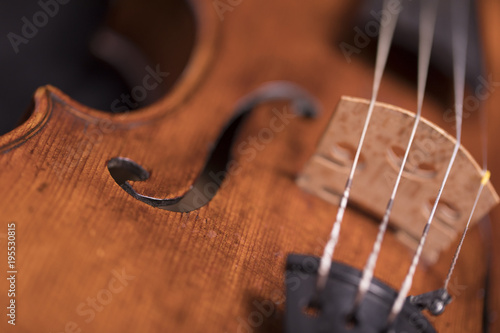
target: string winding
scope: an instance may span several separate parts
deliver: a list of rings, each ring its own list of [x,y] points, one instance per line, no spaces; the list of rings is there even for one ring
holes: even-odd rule
[[[396,24],[401,10],[401,0],[384,0],[384,10],[388,15],[387,24],[381,24],[378,42],[374,78],[371,98],[366,119],[363,128],[356,152],[339,206],[336,217],[330,236],[323,253],[318,271],[317,287],[317,291],[320,292],[324,289],[328,277],[335,248],[338,242],[339,234],[345,211],[350,194],[352,183],[360,155],[376,101],[382,77],[385,67]],[[392,12],[388,10],[389,3],[395,10]]]
[[[437,13],[437,7],[438,1],[427,0],[421,3],[419,43],[418,84],[417,110],[414,123],[402,162],[389,200],[382,221],[379,226],[379,230],[371,252],[364,268],[361,281],[359,285],[355,301],[352,315],[356,315],[355,314],[369,288],[371,283],[383,240],[386,232],[393,205],[414,139],[420,121],[423,102],[427,78]]]
[[[461,142],[461,135],[463,112],[463,107],[465,80],[467,45],[468,36],[469,0],[451,2],[452,24],[453,73],[454,77],[455,113],[456,129],[456,142],[442,182],[439,189],[429,217],[424,229],[410,267],[391,310],[388,319],[388,324],[391,325],[400,313],[412,284],[414,275],[428,234],[442,194],[458,152]]]

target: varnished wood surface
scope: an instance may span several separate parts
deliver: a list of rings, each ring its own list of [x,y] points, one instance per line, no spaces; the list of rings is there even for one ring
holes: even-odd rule
[[[24,125],[0,139],[0,169],[2,228],[13,221],[17,227],[18,290],[16,327],[8,326],[4,316],[0,324],[3,332],[27,332],[204,332],[279,332],[283,312],[283,274],[286,255],[291,252],[320,255],[337,208],[297,188],[294,180],[311,155],[341,95],[369,97],[373,65],[356,57],[350,65],[338,50],[336,38],[346,27],[346,15],[352,8],[348,2],[316,0],[306,6],[299,1],[242,1],[226,14],[222,23],[208,1],[195,1],[201,13],[199,46],[193,55],[194,61],[176,90],[151,107],[130,114],[108,115],[78,104],[53,87],[43,87],[37,93],[34,114]],[[131,158],[151,172],[150,180],[133,185],[142,194],[170,198],[185,191],[202,167],[210,145],[232,113],[237,100],[265,81],[286,78],[301,85],[321,102],[324,112],[318,120],[291,119],[266,145],[261,142],[249,153],[237,155],[238,169],[208,205],[192,213],[173,213],[156,209],[133,199],[114,182],[106,167],[107,160],[119,156]],[[486,252],[479,228],[473,228],[469,234],[451,284],[451,291],[455,298],[444,314],[432,321],[439,332],[479,332],[481,325]],[[335,259],[359,268],[363,266],[378,228],[374,220],[351,208],[347,213]],[[398,290],[412,254],[389,233],[384,243],[376,276]],[[384,78],[379,100],[414,110],[416,94],[413,86],[390,74]],[[412,293],[421,293],[440,287],[453,252],[451,248],[444,252],[436,265],[418,268]],[[500,80],[498,45],[495,38],[493,2],[482,1],[490,68],[494,80]],[[257,108],[239,139],[248,142],[271,123],[273,107],[282,113],[290,111],[286,104],[272,104]],[[491,164],[494,183],[496,170],[500,170],[494,138],[500,119],[494,114],[500,102],[498,92],[485,102],[489,114]],[[465,125],[465,146],[478,157],[477,116],[473,115]],[[437,101],[426,100],[426,117],[443,127],[442,106]],[[492,299],[495,311],[500,308],[498,285],[500,261],[494,250]],[[271,300],[273,306],[272,315],[262,314],[263,323],[254,327],[249,316]],[[500,233],[495,218],[500,218],[497,209],[492,216],[493,238]],[[6,300],[7,280],[0,279],[0,300]],[[88,302],[96,298],[106,301],[90,313]],[[119,282],[115,277],[124,272],[129,278]]]
[[[480,1],[480,12],[483,18],[481,26],[486,50],[487,72],[491,77],[493,81],[497,83],[495,87],[491,87],[491,94],[484,104],[488,117],[488,136],[489,140],[488,153],[489,168],[497,173],[500,168],[500,157],[498,145],[498,130],[500,122],[500,114],[497,109],[500,104],[500,94],[498,82],[500,79],[500,42],[495,31],[500,29],[500,23],[497,19],[497,14],[500,13],[500,3],[497,1]],[[496,207],[490,215],[491,228],[486,231],[491,233],[491,246],[490,250],[492,275],[491,280],[491,290],[489,291],[491,308],[491,323],[490,332],[495,332],[500,331],[500,321],[499,317],[500,311],[500,276],[500,245],[498,241],[500,238],[500,207]],[[492,179],[493,185],[498,189],[500,185],[500,177],[495,175]]]

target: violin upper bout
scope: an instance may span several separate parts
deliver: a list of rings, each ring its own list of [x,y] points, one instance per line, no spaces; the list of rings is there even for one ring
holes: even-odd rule
[[[76,116],[93,122],[97,120],[109,121],[126,126],[154,121],[176,110],[192,97],[207,77],[211,69],[219,39],[220,21],[210,3],[203,1],[188,1],[195,24],[195,44],[189,54],[186,66],[182,69],[182,73],[170,91],[162,96],[159,100],[148,106],[132,112],[116,114],[93,109],[75,101],[53,86],[48,85],[40,87],[36,90],[31,104],[21,124],[4,135],[0,136],[0,153],[5,153],[22,144],[38,133],[45,125],[50,118],[54,108],[54,99],[69,106],[65,109]],[[148,50],[148,58],[159,59],[150,65],[150,72],[156,71],[155,75],[165,76],[170,73],[169,63],[162,62],[166,51],[145,45],[140,47]],[[152,45],[162,44],[161,40],[165,39],[164,33],[157,33],[158,26],[141,21],[133,23],[143,24],[142,34],[159,36],[151,40]],[[155,13],[159,15],[169,8],[167,3],[155,3],[145,6],[143,16],[147,17]],[[117,16],[127,16],[121,12],[118,12]],[[119,8],[127,8],[126,5]],[[134,9],[129,11],[134,13]]]
[[[45,125],[50,118],[52,111],[53,101],[50,95],[50,89],[48,86],[44,86],[37,89],[33,97],[32,103],[25,116],[27,119],[21,123],[18,127],[0,137],[0,154],[6,153],[17,146],[21,145],[39,132]]]

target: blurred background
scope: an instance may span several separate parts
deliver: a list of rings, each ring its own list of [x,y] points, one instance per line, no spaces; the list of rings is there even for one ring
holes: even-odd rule
[[[181,74],[189,58],[194,42],[194,18],[188,5],[183,1],[150,1],[137,8],[132,1],[78,0],[22,0],[18,1],[1,1],[0,6],[0,62],[0,136],[19,124],[24,114],[30,110],[33,93],[38,87],[48,84],[55,86],[79,102],[89,107],[109,112],[126,112],[150,104],[168,91]],[[149,72],[158,70],[164,73],[160,83],[145,96],[126,102],[123,96],[131,95],[131,88],[143,85],[142,80]],[[163,41],[156,51],[140,45],[145,44],[154,37]],[[149,58],[147,53],[162,54],[162,61]],[[175,30],[169,29],[166,24],[176,26]],[[159,17],[151,17],[152,12],[158,13]],[[112,104],[118,99],[120,103]]]

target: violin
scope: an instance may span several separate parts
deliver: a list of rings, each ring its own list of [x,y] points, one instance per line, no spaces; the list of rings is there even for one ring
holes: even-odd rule
[[[290,262],[291,254],[300,254],[299,259],[321,257],[339,207],[310,192],[297,182],[316,150],[342,96],[369,97],[372,89],[374,39],[364,49],[355,45],[358,3],[318,0],[307,2],[218,0],[214,1],[124,1],[110,5],[103,28],[93,41],[94,52],[120,70],[131,88],[109,100],[108,112],[80,103],[52,84],[37,88],[26,120],[0,138],[0,170],[2,226],[0,233],[4,278],[0,283],[3,318],[0,324],[4,332],[293,332],[291,284],[312,278],[308,272],[293,272]],[[494,238],[500,236],[498,207],[469,230],[448,288],[452,301],[438,317],[425,310],[416,318],[429,326],[413,328],[425,332],[496,332],[500,327],[493,314],[500,306],[498,281],[500,259]],[[487,98],[481,100],[482,109],[488,118],[488,167],[492,174],[490,187],[500,187],[495,175],[500,165],[494,134],[500,121],[495,107],[500,101],[498,91],[500,47],[496,40],[498,3],[479,0],[477,7],[486,63]],[[380,218],[355,205],[348,205],[331,269],[356,274],[363,269],[378,231]],[[385,236],[373,284],[384,295],[399,290],[415,252],[391,228]],[[460,238],[454,236],[432,261],[419,263],[409,294],[420,295],[441,288]],[[390,71],[384,74],[377,100],[408,110],[416,110],[416,87],[405,77]],[[424,100],[422,116],[453,134],[453,125],[442,112],[452,106],[448,93],[439,92]],[[479,112],[470,112],[463,124],[462,144],[477,161],[482,155]],[[348,57],[339,46],[341,41],[359,49]],[[355,332],[358,322],[347,322],[346,330]],[[67,2],[57,0],[60,16]],[[320,314],[313,310],[305,315],[313,320]],[[367,193],[377,193],[377,189],[366,186]]]

